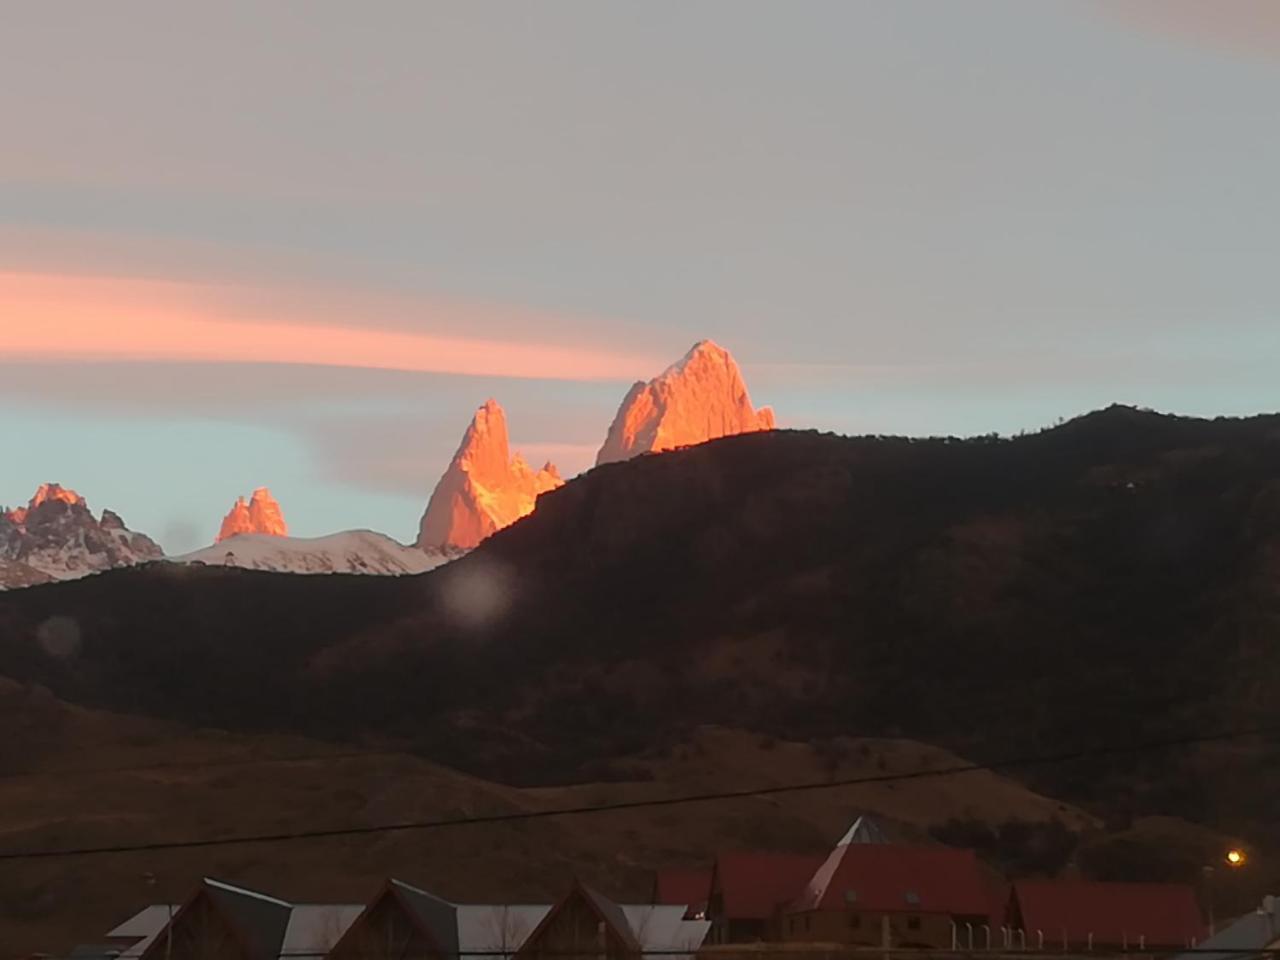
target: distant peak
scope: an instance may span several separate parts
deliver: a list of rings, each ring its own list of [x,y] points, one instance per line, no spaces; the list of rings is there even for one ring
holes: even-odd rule
[[[28,505],[28,510],[33,510],[45,503],[53,501],[66,503],[72,505],[82,505],[86,503],[85,499],[74,491],[63,487],[57,483],[45,483],[39,487]]]
[[[421,523],[417,545],[425,550],[453,547],[469,549],[490,535],[533,511],[538,496],[563,484],[557,469],[550,462],[536,472],[519,453],[511,454],[505,411],[495,399],[490,398],[477,409],[450,464],[434,490]]]
[[[56,483],[46,483],[39,486],[26,507],[20,507],[4,512],[4,516],[11,522],[20,525],[26,524],[30,514],[47,503],[63,503],[73,507],[88,507],[85,499],[77,493]]]
[[[729,351],[709,339],[698,340],[681,359],[652,380],[635,384],[624,398],[597,458],[597,465],[630,458],[645,453],[669,450],[731,435],[774,429],[775,421],[771,408],[753,408],[740,370]]]
[[[247,503],[243,496],[238,496],[232,508],[224,518],[215,543],[243,534],[260,534],[283,537],[288,535],[288,527],[284,519],[282,509],[266,486],[255,489]]]
[[[686,360],[699,355],[720,356],[729,356],[729,351],[710,339],[701,339],[693,344],[689,351],[684,355]]]

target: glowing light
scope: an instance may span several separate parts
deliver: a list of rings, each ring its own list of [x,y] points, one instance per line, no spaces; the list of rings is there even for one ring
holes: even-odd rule
[[[1232,867],[1240,867],[1244,865],[1247,859],[1246,855],[1242,850],[1236,849],[1229,850],[1225,857],[1227,863]]]

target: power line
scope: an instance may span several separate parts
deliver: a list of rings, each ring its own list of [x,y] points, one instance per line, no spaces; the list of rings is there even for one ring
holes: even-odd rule
[[[456,818],[247,835],[234,837],[193,839],[46,850],[0,852],[0,862],[276,843],[497,824],[724,801],[961,775],[969,773],[1043,766],[1280,733],[1280,724],[1255,728],[1124,745],[1112,745],[1063,753],[1020,757],[984,763],[964,763],[942,768],[848,778],[617,802]]]

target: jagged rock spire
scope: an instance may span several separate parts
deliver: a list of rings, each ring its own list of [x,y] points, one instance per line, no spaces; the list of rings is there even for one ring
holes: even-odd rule
[[[648,452],[658,452],[735,434],[773,429],[775,425],[773,411],[767,407],[756,409],[752,406],[741,372],[729,352],[712,341],[704,340],[695,344],[682,359],[653,380],[634,384],[620,406],[596,460],[597,465],[627,459]]]
[[[240,496],[224,519],[216,543],[240,534],[263,534],[275,536],[288,536],[288,529],[280,505],[265,486],[254,491],[249,502]]]
[[[535,472],[519,454],[511,458],[505,413],[496,400],[490,399],[477,410],[449,466],[435,488],[421,522],[417,545],[422,549],[473,548],[488,536],[532,512],[538,495],[561,486],[564,482],[553,464],[549,463]]]

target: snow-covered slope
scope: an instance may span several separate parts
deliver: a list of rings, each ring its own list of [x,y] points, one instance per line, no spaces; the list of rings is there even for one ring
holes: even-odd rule
[[[379,575],[400,575],[423,573],[443,564],[459,554],[439,551],[426,551],[401,544],[382,534],[366,530],[356,530],[315,538],[299,538],[260,534],[240,534],[206,548],[170,559],[176,563],[219,565],[278,572],[308,574],[345,573]]]

